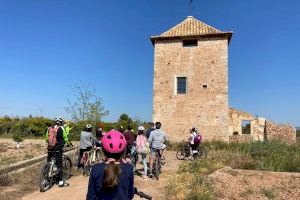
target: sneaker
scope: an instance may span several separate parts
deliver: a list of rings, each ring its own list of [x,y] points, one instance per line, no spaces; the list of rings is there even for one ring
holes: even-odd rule
[[[141,177],[145,180],[147,180],[147,176],[143,176]]]
[[[149,178],[153,178],[153,174],[151,172],[149,175]]]
[[[59,187],[68,187],[69,185],[69,183],[64,182],[61,184],[59,184]]]

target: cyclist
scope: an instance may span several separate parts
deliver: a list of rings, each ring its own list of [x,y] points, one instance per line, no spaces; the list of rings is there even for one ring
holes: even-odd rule
[[[121,160],[123,154],[126,149],[126,140],[123,134],[118,131],[110,131],[104,135],[101,141],[103,146],[103,151],[106,158],[104,163],[95,164],[91,171],[88,187],[87,200],[93,200],[97,199],[101,200],[124,199],[124,200],[133,199],[134,193],[134,188],[133,186],[134,182],[133,167],[129,164],[123,163]]]
[[[120,133],[124,134],[124,130],[123,126],[120,126],[119,128],[119,132],[122,132]]]
[[[92,141],[96,143],[98,145],[100,145],[100,142],[93,136],[92,131],[92,125],[90,124],[86,124],[84,131],[81,132],[80,139],[80,150],[79,154],[78,163],[77,165],[78,169],[83,167],[83,165],[81,161],[82,157],[84,152],[87,151],[91,150],[93,147]]]
[[[146,134],[147,140],[149,138],[150,134],[154,129],[155,131],[155,127],[153,122],[151,122],[149,123],[150,127],[146,132]]]
[[[128,124],[127,130],[124,134],[127,144],[126,155],[132,154],[131,153],[131,151],[133,147],[135,140],[135,138],[133,134],[132,127],[129,125]]]
[[[150,164],[150,169],[149,167],[150,172],[150,176],[152,179],[152,171],[153,163],[153,159],[155,159],[156,151],[161,151],[161,156],[163,161],[165,158],[166,147],[165,142],[168,140],[166,134],[161,129],[161,124],[160,122],[156,122],[155,125],[156,129],[150,133],[150,135],[148,141],[150,145],[151,151],[149,162]]]
[[[96,129],[96,137],[100,142],[104,134],[103,129],[103,125],[101,124],[100,123]]]
[[[198,152],[197,149],[201,142],[202,137],[201,136],[198,132],[198,129],[194,127],[190,130],[189,144],[190,148],[190,155],[193,156],[195,152],[196,153]]]
[[[144,166],[144,168],[143,179],[147,180],[147,158],[146,160],[147,155],[149,152],[149,144],[145,135],[144,130],[145,130],[143,126],[139,126],[138,129],[138,134],[136,140],[136,145],[137,153],[142,156],[142,162]]]
[[[62,127],[62,120],[58,117],[54,119],[54,124],[50,127],[47,130],[45,137],[45,139],[48,144],[48,151],[47,162],[50,162],[51,158],[54,157],[56,162],[57,170],[59,181],[59,187],[66,187],[70,185],[64,181],[63,178],[62,166],[63,152],[63,148],[65,144],[70,144],[70,142],[67,137],[66,133]]]

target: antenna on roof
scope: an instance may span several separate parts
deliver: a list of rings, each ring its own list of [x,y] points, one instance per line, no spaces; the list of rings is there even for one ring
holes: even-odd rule
[[[193,0],[189,0],[189,16],[192,16],[192,4]]]

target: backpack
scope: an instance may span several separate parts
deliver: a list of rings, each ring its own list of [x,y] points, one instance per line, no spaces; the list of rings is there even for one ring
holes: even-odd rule
[[[195,145],[199,145],[200,144],[202,140],[202,136],[199,134],[197,134],[194,138],[194,143]]]
[[[136,150],[138,154],[148,154],[150,151],[149,144],[146,140],[145,143],[145,144],[137,148]],[[141,137],[137,138],[140,139],[141,139]]]
[[[59,128],[59,126],[55,127],[50,127],[48,131],[48,149],[51,149],[56,145],[57,141],[57,132]]]

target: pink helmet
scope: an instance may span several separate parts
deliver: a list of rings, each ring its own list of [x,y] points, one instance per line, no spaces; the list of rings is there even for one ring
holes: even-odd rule
[[[101,141],[104,150],[110,153],[120,153],[124,151],[126,147],[126,140],[124,136],[121,132],[117,131],[109,131],[103,136]]]

